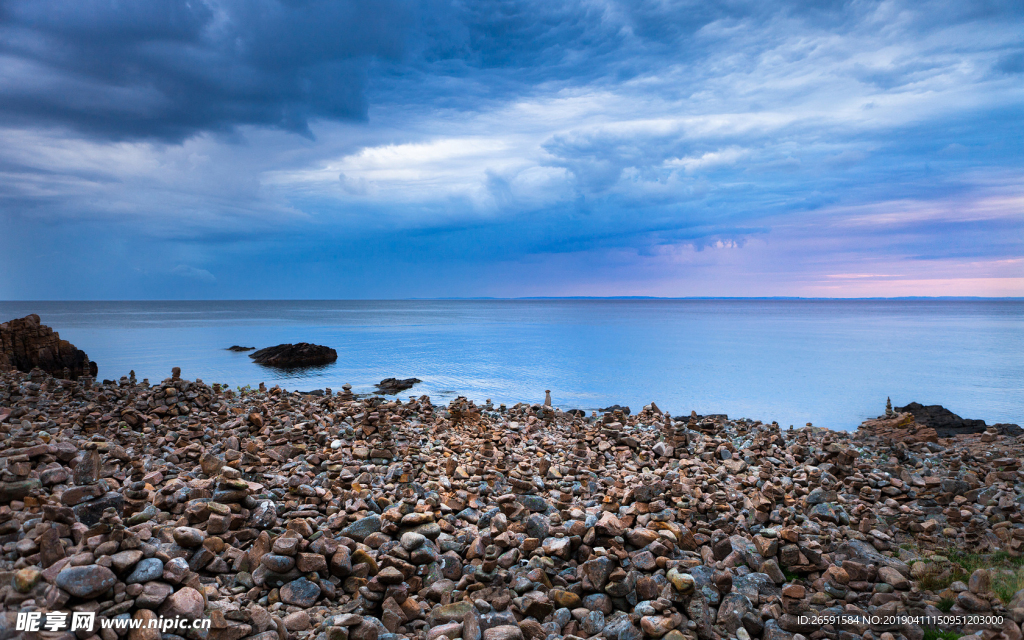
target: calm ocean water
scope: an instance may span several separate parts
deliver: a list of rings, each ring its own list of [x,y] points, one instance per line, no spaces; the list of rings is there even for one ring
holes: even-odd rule
[[[557,406],[591,410],[618,402],[635,410],[652,401],[672,413],[721,413],[800,426],[805,423],[852,430],[863,420],[881,414],[888,395],[896,406],[912,401],[943,405],[964,417],[1024,424],[1024,301],[623,300],[462,301],[0,302],[0,320],[35,313],[99,364],[99,377],[116,379],[134,369],[139,379],[162,380],[178,365],[186,377],[238,386],[265,383],[303,390],[352,384],[356,392],[369,392],[384,377],[417,377],[425,381],[401,396],[428,394],[439,404],[460,395],[497,402],[541,401],[549,388]],[[336,364],[298,372],[282,372],[253,364],[247,354],[225,351],[231,344],[260,347],[303,341],[329,345],[339,352]]]

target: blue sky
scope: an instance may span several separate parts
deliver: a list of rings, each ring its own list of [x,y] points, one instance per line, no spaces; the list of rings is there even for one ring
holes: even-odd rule
[[[1024,6],[1019,0],[834,2],[540,0],[377,2],[8,0],[0,3],[0,237],[4,238],[0,299],[333,298],[606,295],[703,296],[1024,296]]]

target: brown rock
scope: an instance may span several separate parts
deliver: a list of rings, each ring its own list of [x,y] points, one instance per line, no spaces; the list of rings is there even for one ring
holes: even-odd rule
[[[63,377],[66,368],[72,380],[82,376],[97,376],[97,364],[90,362],[86,353],[67,341],[60,339],[59,334],[41,323],[38,315],[31,314],[23,318],[11,320],[0,324],[0,370],[5,366],[13,367],[24,372],[29,372],[34,368],[38,368],[56,377]]]

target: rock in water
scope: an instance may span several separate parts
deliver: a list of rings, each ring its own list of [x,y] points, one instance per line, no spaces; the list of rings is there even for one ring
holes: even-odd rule
[[[89,360],[87,354],[67,341],[60,339],[59,334],[47,326],[40,324],[40,317],[34,313],[22,318],[16,319],[0,324],[0,368],[13,367],[24,372],[29,372],[34,368],[39,368],[56,377],[64,377],[64,372],[67,368],[70,379],[76,379],[81,376],[97,376],[98,366]]]
[[[240,352],[251,351],[255,350],[255,347],[246,347],[237,345],[233,345],[225,350],[236,352]]]
[[[299,343],[295,344],[283,344],[258,350],[248,356],[258,364],[283,368],[291,368],[322,365],[331,363],[337,360],[337,353],[334,349],[324,346],[307,343]]]
[[[420,379],[414,378],[401,379],[391,378],[386,378],[376,385],[380,393],[386,395],[395,395],[405,390],[410,388],[417,383],[422,382]]]

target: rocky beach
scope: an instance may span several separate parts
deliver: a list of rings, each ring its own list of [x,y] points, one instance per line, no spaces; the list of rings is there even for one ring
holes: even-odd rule
[[[943,438],[911,413],[894,410],[850,433],[700,415],[669,416],[652,404],[635,414],[614,406],[606,414],[565,411],[540,403],[493,406],[462,399],[437,407],[425,396],[396,399],[325,390],[304,394],[275,387],[233,390],[174,374],[163,381],[61,379],[36,368],[28,373],[9,369],[0,376],[0,637],[175,640],[182,636],[151,629],[100,629],[102,619],[209,618],[210,628],[181,634],[223,640],[442,640],[713,638],[904,638],[945,637],[1020,638],[1024,611],[1018,565],[1023,542],[1021,444],[1011,424]],[[93,612],[94,630],[17,631],[18,613]]]

